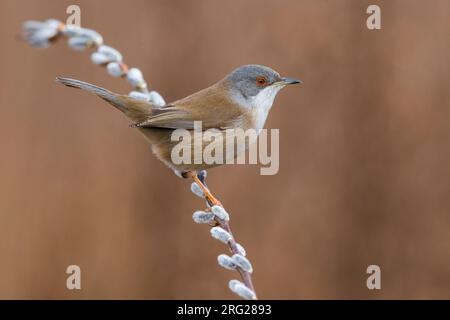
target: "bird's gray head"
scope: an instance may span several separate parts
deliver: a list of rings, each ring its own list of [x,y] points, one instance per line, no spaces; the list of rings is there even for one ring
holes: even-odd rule
[[[234,70],[224,79],[227,83],[230,89],[230,92],[234,100],[245,107],[264,107],[270,109],[274,99],[279,90],[290,84],[300,83],[302,81],[290,78],[284,78],[279,75],[279,73],[268,67],[260,65],[244,65]]]

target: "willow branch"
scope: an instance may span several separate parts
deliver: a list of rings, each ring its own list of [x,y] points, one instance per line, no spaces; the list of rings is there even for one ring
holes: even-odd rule
[[[161,95],[157,91],[148,91],[148,86],[140,70],[136,68],[131,68],[123,62],[122,54],[117,50],[109,46],[104,45],[102,36],[96,31],[72,25],[67,25],[55,19],[50,19],[43,22],[37,21],[26,21],[23,26],[23,38],[31,45],[38,48],[46,48],[61,39],[65,38],[72,49],[81,51],[88,49],[94,50],[90,57],[93,64],[107,68],[108,73],[113,77],[124,78],[132,85],[133,89],[128,95],[149,102],[158,107],[164,107],[166,103]],[[240,275],[243,281],[231,280],[228,285],[233,292],[246,299],[257,299],[251,277],[253,269],[246,255],[245,249],[236,242],[230,227],[229,216],[221,204],[210,192],[205,183],[206,171],[202,171],[199,175],[194,177],[195,182],[191,186],[192,191],[207,200],[209,207],[203,211],[194,212],[193,218],[198,223],[207,223],[212,226],[211,235],[215,238],[227,244],[232,254],[231,257],[224,254],[218,256],[218,264],[226,269],[236,270]]]
[[[205,182],[206,176],[206,171],[202,171],[199,175],[193,177],[194,181],[190,189],[197,195],[207,200],[208,208],[203,211],[198,211],[194,213],[193,218],[196,223],[206,223],[212,226],[211,235],[218,240],[228,245],[230,251],[233,256],[222,254],[218,256],[218,262],[220,266],[230,270],[236,270],[240,275],[243,281],[235,280],[230,280],[229,285],[230,289],[235,293],[245,299],[252,300],[256,300],[257,298],[252,279],[253,268],[250,262],[246,256],[246,250],[236,240],[232,232],[230,224],[230,216],[225,210],[222,204],[215,198],[207,187]]]
[[[90,57],[93,64],[107,68],[107,73],[114,77],[124,78],[132,85],[133,89],[128,95],[134,98],[144,100],[151,103],[157,107],[162,107],[166,104],[163,98],[158,92],[154,91],[149,92],[147,82],[145,81],[141,71],[137,68],[132,68],[123,62],[122,54],[117,50],[104,44],[103,37],[97,32],[93,30],[79,27],[75,25],[68,25],[54,19],[50,19],[43,22],[37,21],[26,21],[23,25],[23,38],[32,46],[38,48],[46,48],[61,39],[65,38],[72,49],[79,51],[83,51],[87,49],[94,50]]]

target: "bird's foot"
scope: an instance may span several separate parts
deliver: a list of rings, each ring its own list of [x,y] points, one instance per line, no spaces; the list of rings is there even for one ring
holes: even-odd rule
[[[206,199],[210,206],[214,206],[217,205],[222,206],[221,202],[212,195],[212,194],[207,187],[205,181],[206,174],[202,172],[203,173],[191,175],[194,181],[195,181],[202,191]]]

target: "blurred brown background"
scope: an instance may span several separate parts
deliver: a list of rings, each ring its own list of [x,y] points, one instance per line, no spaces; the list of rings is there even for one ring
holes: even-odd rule
[[[236,298],[227,288],[227,281],[238,275],[218,267],[215,257],[226,249],[210,237],[208,227],[193,224],[191,213],[205,205],[189,191],[189,182],[181,180],[154,158],[141,134],[129,128],[127,120],[104,102],[80,91],[69,90],[54,82],[55,76],[64,75],[95,83],[125,94],[131,90],[125,81],[109,77],[104,69],[91,65],[88,53],[75,52],[61,42],[46,50],[35,50],[17,39],[23,20],[66,19],[66,7],[71,4],[81,5],[82,25],[100,31],[106,43],[121,50],[128,64],[141,68],[150,85],[170,102],[211,84],[239,65],[257,63],[271,66],[282,74],[303,79],[305,84],[284,90],[277,98],[265,127],[280,128],[280,172],[274,176],[260,176],[258,166],[229,166],[209,170],[209,184],[232,215],[232,226],[239,241],[246,247],[255,269],[254,282],[260,298],[310,299],[315,298],[450,298],[450,58],[450,1],[249,1],[102,1],[34,1],[0,0],[0,153],[0,298],[57,298],[218,299]],[[376,292],[366,289],[366,267],[374,263],[382,268],[382,290]],[[82,291],[66,290],[66,266],[76,264],[82,268]],[[370,32],[366,27],[367,5],[379,4],[382,11],[382,30]]]

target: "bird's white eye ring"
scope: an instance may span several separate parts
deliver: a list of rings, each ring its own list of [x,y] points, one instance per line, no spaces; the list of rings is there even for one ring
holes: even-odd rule
[[[265,77],[259,76],[261,77],[257,77],[256,80],[256,85],[260,87],[266,86],[267,84],[267,79]]]

